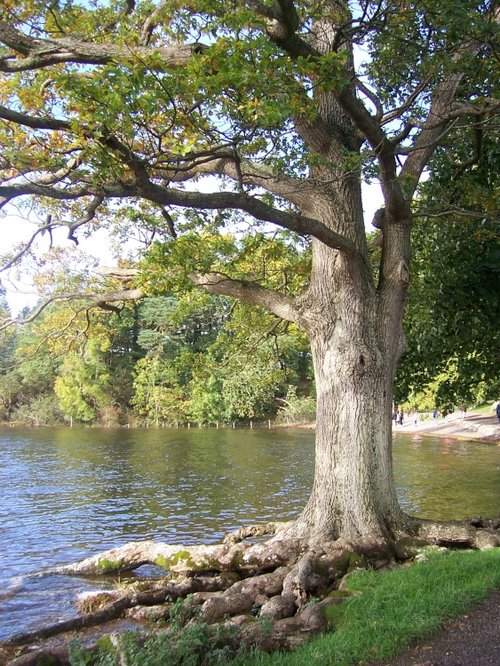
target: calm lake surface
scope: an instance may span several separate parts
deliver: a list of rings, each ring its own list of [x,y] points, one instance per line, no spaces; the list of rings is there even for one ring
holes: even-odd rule
[[[32,575],[58,564],[64,564],[132,540],[152,538],[173,543],[217,543],[225,533],[244,524],[291,518],[298,514],[308,496],[312,482],[314,433],[306,430],[180,430],[12,429],[0,429],[0,638],[75,615],[74,598],[79,591],[111,586],[113,582],[51,575],[39,577]],[[397,435],[394,447],[395,475],[400,501],[406,512],[438,519],[451,519],[474,515],[496,515],[500,504],[500,450],[496,445]]]

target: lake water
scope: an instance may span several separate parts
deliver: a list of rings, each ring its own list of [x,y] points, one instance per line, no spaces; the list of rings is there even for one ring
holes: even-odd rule
[[[75,615],[74,598],[78,591],[109,585],[109,581],[57,576],[32,576],[55,565],[68,563],[132,540],[150,538],[176,543],[218,542],[225,533],[244,524],[289,519],[297,515],[307,499],[312,482],[314,432],[306,430],[181,430],[0,429],[0,638]],[[394,447],[395,477],[400,501],[406,512],[438,519],[451,519],[474,515],[495,515],[500,505],[500,450],[496,445],[397,435]]]

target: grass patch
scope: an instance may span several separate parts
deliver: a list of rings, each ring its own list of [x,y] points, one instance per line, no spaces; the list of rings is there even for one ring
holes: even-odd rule
[[[491,400],[491,401],[487,403],[480,406],[472,407],[471,406],[470,411],[481,414],[485,414],[491,416],[495,416],[495,412],[492,408],[494,400]]]
[[[386,572],[364,571],[351,574],[348,585],[359,593],[339,606],[332,608],[329,619],[333,630],[291,653],[280,653],[271,655],[257,654],[250,658],[239,659],[234,664],[240,666],[299,666],[315,664],[338,666],[350,666],[364,662],[388,659],[399,653],[414,641],[427,635],[451,618],[464,614],[473,603],[482,600],[491,590],[500,587],[500,548],[486,551],[453,551],[442,554],[430,553],[428,561]]]

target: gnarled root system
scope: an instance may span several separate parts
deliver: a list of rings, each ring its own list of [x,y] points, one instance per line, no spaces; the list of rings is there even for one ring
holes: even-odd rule
[[[90,626],[102,625],[103,632],[117,630],[112,622],[123,618],[141,628],[145,636],[154,631],[167,631],[156,627],[158,620],[163,620],[166,628],[174,621],[179,628],[197,621],[230,649],[237,645],[257,646],[266,651],[293,648],[327,627],[325,607],[342,602],[347,592],[338,589],[342,579],[350,570],[362,567],[381,568],[413,557],[425,545],[484,549],[500,546],[500,521],[476,519],[460,523],[415,522],[415,533],[395,541],[379,540],[334,541],[294,538],[290,524],[278,523],[243,528],[227,536],[220,545],[175,546],[149,541],[129,543],[78,562],[51,570],[50,574],[80,575],[115,574],[133,570],[145,564],[153,564],[167,569],[167,577],[82,595],[78,601],[80,615],[72,619],[12,637],[0,644],[0,660],[15,666],[38,664],[44,655],[51,658],[53,663],[69,664],[69,657],[65,643],[67,632],[81,632],[83,637]],[[232,630],[224,635],[214,630],[222,624]],[[40,648],[40,643],[58,635],[63,637],[56,642],[49,640]],[[36,651],[29,647],[37,643]]]

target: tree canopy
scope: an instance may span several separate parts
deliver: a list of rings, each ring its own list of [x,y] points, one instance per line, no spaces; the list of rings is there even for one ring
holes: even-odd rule
[[[352,3],[334,2],[223,3],[198,1],[193,3],[162,2],[57,3],[4,3],[0,27],[3,48],[0,70],[4,72],[1,90],[2,204],[34,207],[40,218],[39,234],[64,225],[75,240],[86,224],[95,226],[115,220],[132,225],[147,224],[159,234],[178,236],[186,229],[208,224],[214,230],[227,225],[229,210],[309,236],[348,254],[354,252],[353,241],[306,213],[311,184],[305,187],[303,176],[324,160],[337,176],[364,165],[368,173],[394,177],[397,156],[405,160],[398,178],[408,195],[414,191],[426,163],[450,123],[481,117],[485,126],[498,104],[493,100],[494,59],[480,56],[492,49],[496,15],[490,3],[364,2]],[[321,92],[334,92],[345,117],[342,165],[325,155],[324,140],[331,141],[314,99]],[[196,191],[185,185],[208,174],[220,178],[223,187],[209,186],[212,192]],[[365,50],[367,57],[355,72],[345,45],[346,38]],[[208,211],[179,221],[178,208]],[[328,38],[326,21],[335,20],[342,27]],[[208,251],[204,268],[211,269],[212,255]],[[325,34],[316,34],[312,25],[321,25]],[[321,43],[330,38],[327,50]]]

